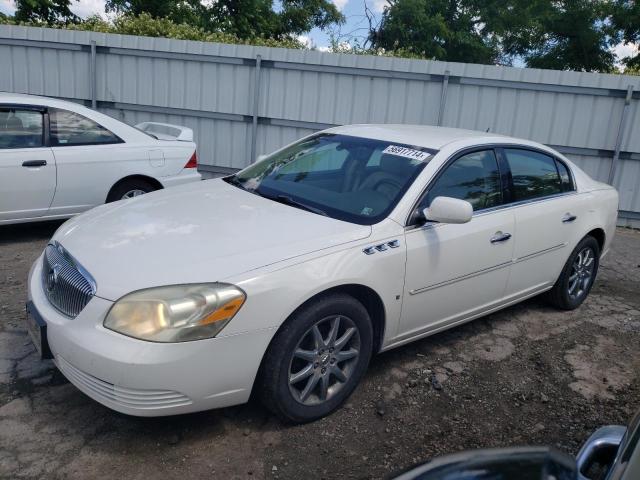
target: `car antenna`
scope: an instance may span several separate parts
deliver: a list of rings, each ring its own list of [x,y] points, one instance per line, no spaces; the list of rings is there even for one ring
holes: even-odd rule
[[[490,127],[486,127],[488,128],[484,131],[487,133],[490,131]]]

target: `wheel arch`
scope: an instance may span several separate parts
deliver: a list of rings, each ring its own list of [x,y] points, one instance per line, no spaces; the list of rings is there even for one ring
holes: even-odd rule
[[[136,180],[142,180],[149,183],[157,190],[165,188],[160,181],[153,177],[147,175],[139,174],[131,174],[133,175],[128,175],[120,179],[112,185],[107,194],[105,201],[106,202],[112,193],[117,187],[121,185],[127,181]]]
[[[606,234],[603,228],[598,227],[593,229],[588,232],[585,236],[591,236],[595,238],[598,243],[600,249],[600,253],[602,254],[605,244],[606,238]]]
[[[343,293],[351,296],[360,302],[366,309],[372,321],[373,335],[373,344],[372,355],[378,353],[382,345],[386,326],[386,313],[384,303],[378,293],[372,288],[363,284],[351,283],[333,286],[325,289],[318,292],[306,299],[291,312],[272,336],[270,341],[262,356],[258,370],[253,382],[252,397],[255,393],[255,389],[263,372],[263,367],[267,353],[278,334],[285,324],[301,309],[311,302],[323,296],[327,296],[336,293]]]

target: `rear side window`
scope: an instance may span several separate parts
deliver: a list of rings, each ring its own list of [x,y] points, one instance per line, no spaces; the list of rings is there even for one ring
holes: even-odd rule
[[[534,151],[518,149],[504,149],[506,156],[512,174],[513,182],[513,193],[514,201],[520,201],[538,198],[560,193],[563,191],[561,182],[556,163],[553,157]]]
[[[475,211],[500,205],[502,201],[500,175],[496,158],[493,150],[484,150],[463,155],[450,164],[429,190],[419,208],[427,208],[436,197],[443,196],[465,200],[471,203]]]
[[[10,108],[0,108],[0,149],[35,148],[43,146],[43,116],[42,112],[34,110],[25,110]]]
[[[567,166],[562,162],[556,159],[556,163],[561,182],[561,187],[563,192],[567,192],[575,190],[570,173]]]
[[[49,109],[50,123],[50,136],[51,146],[65,146],[82,145],[105,144],[120,143],[123,141],[119,137],[97,123],[77,113],[59,109]]]

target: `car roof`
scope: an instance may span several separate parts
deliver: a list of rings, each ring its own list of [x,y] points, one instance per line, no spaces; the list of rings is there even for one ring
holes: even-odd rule
[[[64,108],[69,109],[73,109],[84,106],[80,104],[72,102],[49,97],[40,96],[25,94],[4,92],[0,92],[0,103],[30,105],[47,106]]]
[[[429,148],[438,150],[449,143],[473,139],[479,143],[486,143],[500,141],[507,141],[512,144],[514,141],[527,142],[498,134],[463,129],[423,125],[381,124],[358,124],[356,125],[347,125],[330,128],[326,132],[381,140]]]

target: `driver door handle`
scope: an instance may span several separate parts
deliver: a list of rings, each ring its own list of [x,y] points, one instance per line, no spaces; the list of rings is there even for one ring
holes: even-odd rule
[[[577,216],[570,213],[568,213],[562,218],[562,222],[565,223],[569,223],[575,221],[577,218]]]
[[[47,164],[46,160],[32,160],[28,161],[24,161],[22,164],[23,167],[37,167],[46,166]]]
[[[496,233],[490,240],[491,243],[498,243],[503,242],[508,240],[513,236],[509,233],[496,232]]]

